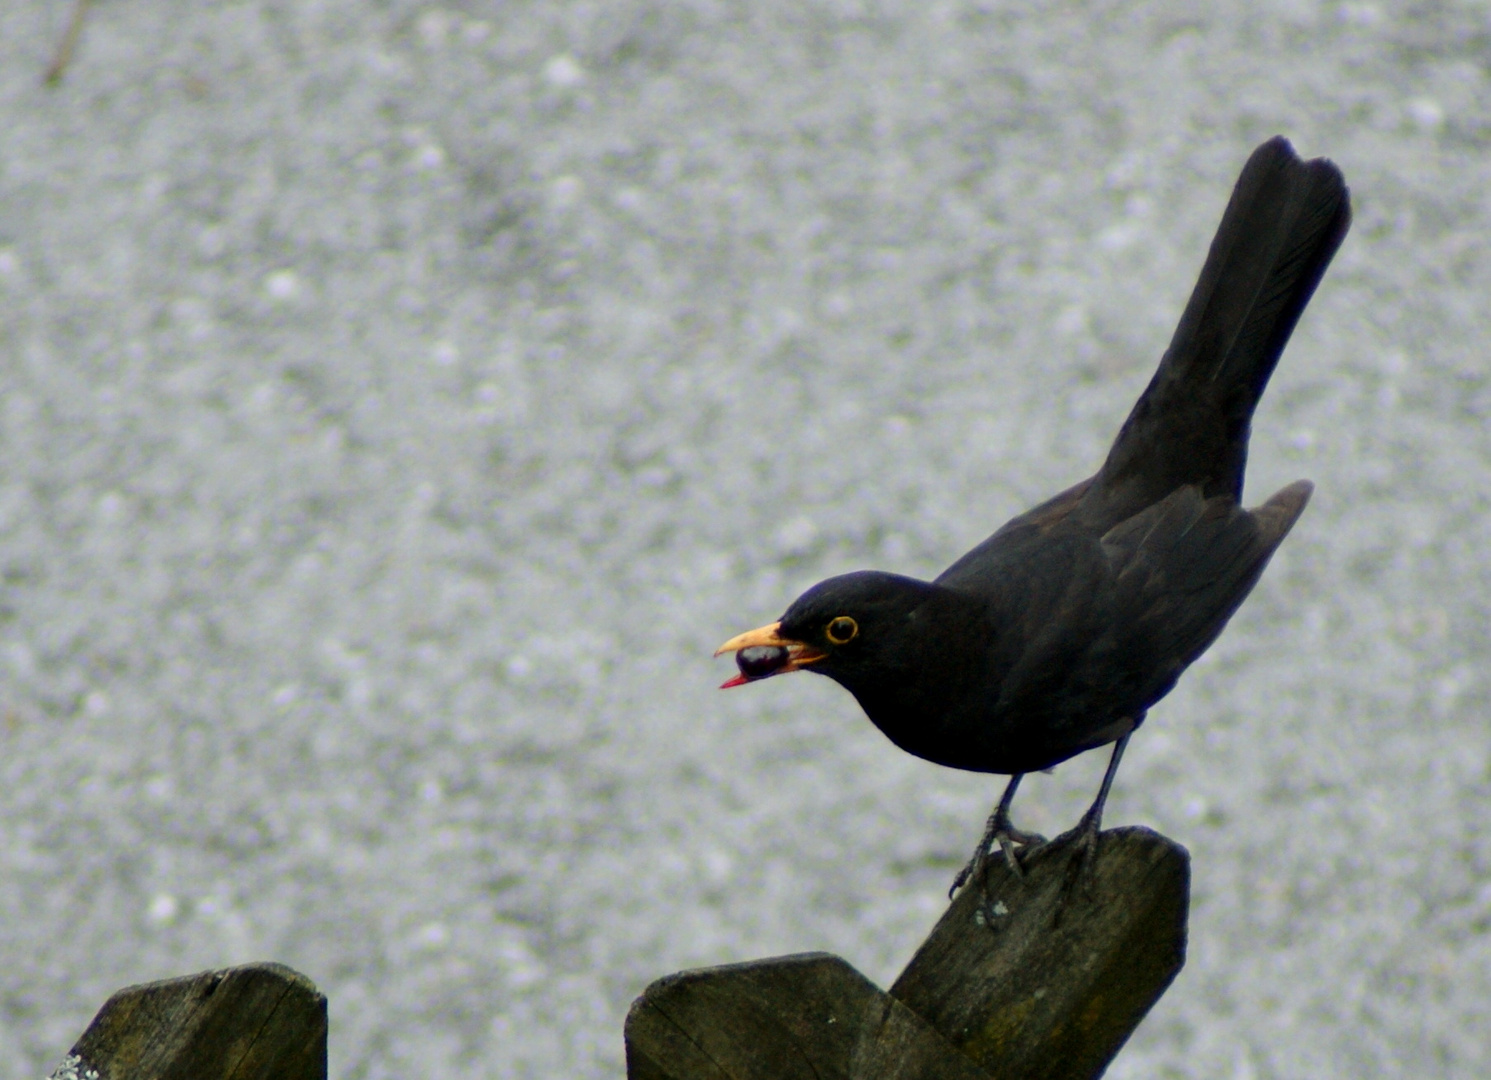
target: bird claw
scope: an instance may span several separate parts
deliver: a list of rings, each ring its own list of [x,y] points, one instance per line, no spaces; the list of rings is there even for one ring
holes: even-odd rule
[[[1100,838],[1100,820],[1089,811],[1074,830],[1066,835],[1072,837],[1078,850],[1068,869],[1055,909],[1056,925],[1060,924],[1062,914],[1073,893],[1080,888],[1082,900],[1090,902],[1096,899],[1095,876],[1095,866]]]
[[[1097,829],[1089,829],[1084,831],[1081,841],[1081,847],[1076,874],[1076,881],[1082,891],[1084,899],[1091,900],[1095,898],[1094,871],[1100,834]]]
[[[994,840],[998,843],[1007,864],[1016,879],[1023,879],[1024,873],[1019,861],[1016,846],[1018,845],[1022,852],[1030,850],[1045,843],[1047,839],[1039,834],[1026,832],[1009,827],[995,834]]]
[[[1023,879],[1024,875],[1016,848],[1029,850],[1046,843],[1045,836],[1017,829],[1010,824],[1007,817],[1002,818],[997,814],[990,819],[984,835],[967,864],[957,874],[948,892],[949,900],[969,881],[977,877],[987,900],[987,862],[996,843],[999,847],[1007,865],[1016,879]]]

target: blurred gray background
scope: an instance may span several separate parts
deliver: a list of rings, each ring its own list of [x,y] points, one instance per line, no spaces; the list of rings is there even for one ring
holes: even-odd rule
[[[1008,517],[1093,470],[1168,339],[1245,155],[1275,132],[1341,164],[1355,195],[1357,223],[1287,352],[1255,423],[1249,497],[1309,476],[1317,499],[1227,633],[1150,718],[1120,772],[1107,822],[1152,824],[1195,856],[1190,964],[1114,1065],[1113,1077],[1481,1077],[1491,1072],[1491,736],[1487,722],[1491,229],[1491,13],[1483,3],[1015,3],[499,2],[111,0],[94,5],[62,85],[40,86],[71,2],[9,0],[0,15],[0,1078],[37,1077],[52,1068],[109,993],[126,984],[267,957],[301,968],[330,995],[334,1077],[618,1077],[627,1004],[651,979],[684,967],[826,948],[888,984],[936,918],[1003,780],[940,769],[895,750],[829,680],[801,676],[718,694],[732,667],[709,653],[825,575],[866,566],[931,576]],[[1101,776],[1101,752],[1026,782],[1016,819],[1050,834],[1074,824]]]

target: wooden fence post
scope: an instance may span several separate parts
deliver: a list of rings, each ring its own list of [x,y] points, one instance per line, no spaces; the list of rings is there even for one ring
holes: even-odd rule
[[[1099,1076],[1184,965],[1189,889],[1189,856],[1181,846],[1146,828],[1123,828],[1102,834],[1088,889],[1078,884],[1054,918],[1078,853],[1071,842],[1045,845],[1024,861],[1025,879],[1016,881],[1002,862],[994,865],[989,888],[995,915],[992,922],[981,912],[976,888],[962,891],[889,991],[925,1019],[947,1040],[993,1075],[1024,1080],[1085,1080]]]
[[[257,963],[125,988],[115,993],[105,1004],[53,1076],[59,1080],[327,1080],[327,1002],[307,977],[277,963]]]
[[[1080,854],[1070,835],[1028,853],[1019,879],[998,859],[990,864],[986,890],[964,888],[887,994],[837,956],[811,953],[680,973],[657,980],[634,1003],[625,1026],[628,1077],[641,1080],[1096,1080],[1184,963],[1190,858],[1181,846],[1145,828],[1105,831],[1086,879],[1074,874]],[[53,1076],[54,1080],[326,1080],[327,1004],[309,979],[280,964],[261,963],[127,988],[112,995]]]
[[[629,1080],[829,1080],[923,1080],[997,1077],[1001,1080],[1091,1080],[1098,1077],[1183,965],[1190,863],[1185,849],[1148,829],[1128,828],[1102,833],[1089,878],[1069,890],[1079,853],[1070,835],[1031,852],[1022,862],[1025,876],[1017,880],[1000,860],[990,864],[987,904],[977,887],[964,888],[887,995],[837,956],[806,954],[681,973],[654,982],[634,1004],[625,1024]]]

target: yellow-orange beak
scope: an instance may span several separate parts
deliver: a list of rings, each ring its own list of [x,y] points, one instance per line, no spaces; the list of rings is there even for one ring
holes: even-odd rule
[[[737,653],[744,649],[755,647],[781,648],[787,651],[786,661],[779,666],[762,674],[748,676],[744,672],[723,684],[721,688],[729,688],[759,679],[794,671],[825,658],[827,653],[805,643],[779,636],[780,622],[746,632],[730,639],[716,650],[715,657],[728,653]]]

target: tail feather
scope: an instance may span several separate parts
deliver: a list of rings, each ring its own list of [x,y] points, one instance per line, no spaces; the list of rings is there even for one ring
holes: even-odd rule
[[[1183,484],[1198,484],[1206,497],[1228,494],[1240,499],[1251,415],[1294,328],[1346,234],[1351,218],[1349,194],[1339,170],[1327,160],[1301,161],[1285,138],[1276,137],[1255,150],[1240,176],[1196,286],[1158,370],[1122,428],[1089,498],[1114,512],[1151,503]]]
[[[1299,480],[1278,491],[1263,504],[1250,512],[1258,526],[1260,541],[1270,552],[1280,544],[1303,512],[1309,501],[1314,489],[1309,481]]]

